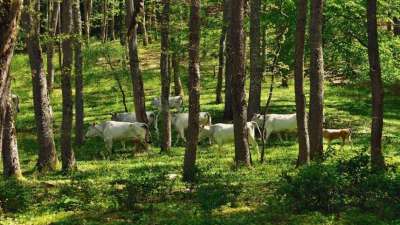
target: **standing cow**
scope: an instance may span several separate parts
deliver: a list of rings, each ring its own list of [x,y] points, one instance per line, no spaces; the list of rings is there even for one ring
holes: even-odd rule
[[[189,124],[189,113],[176,113],[172,115],[171,123],[173,127],[177,130],[178,134],[179,134],[176,140],[175,145],[176,145],[179,140],[179,138],[181,138],[186,142],[185,134],[184,133],[186,129],[187,131]],[[210,113],[206,112],[200,112],[199,115],[199,125],[202,126],[211,125],[211,117]]]
[[[169,107],[170,109],[174,108],[179,112],[180,112],[183,105],[183,97],[181,96],[173,96],[169,97]],[[161,110],[161,102],[160,98],[154,98],[152,102],[153,107],[159,110]]]
[[[129,122],[133,123],[134,122],[138,122],[136,118],[136,113],[134,112],[123,112],[119,113],[111,113],[111,120],[116,121],[125,122]],[[151,111],[146,111],[146,115],[148,120],[148,125],[151,126],[153,125],[156,120],[156,116],[155,112]]]
[[[92,124],[89,128],[86,134],[86,138],[94,137],[98,136],[103,138],[107,149],[109,153],[111,153],[114,140],[115,141],[121,141],[124,151],[125,149],[125,141],[131,140],[139,144],[142,144],[148,150],[148,143],[150,143],[150,135],[148,125],[144,123],[134,122],[135,123],[125,122],[112,121],[108,121],[101,124]]]
[[[296,113],[292,113],[294,114],[267,114],[265,117],[265,124],[264,129],[262,132],[264,136],[265,140],[266,143],[269,138],[269,136],[273,133],[277,133],[280,140],[282,141],[282,139],[280,135],[280,132],[296,132],[297,130],[297,120]],[[256,122],[258,125],[261,129],[264,123],[264,116],[260,114],[255,114],[252,119],[252,121]]]

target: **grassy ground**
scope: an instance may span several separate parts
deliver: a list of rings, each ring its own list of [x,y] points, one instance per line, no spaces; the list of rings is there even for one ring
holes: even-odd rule
[[[109,160],[102,159],[100,152],[104,151],[104,145],[101,139],[88,139],[83,146],[74,146],[79,170],[70,176],[64,176],[58,173],[46,175],[37,174],[34,169],[37,151],[33,110],[30,72],[26,55],[15,55],[11,70],[14,77],[13,90],[21,98],[21,111],[17,120],[18,142],[22,167],[26,180],[19,183],[0,181],[0,190],[9,196],[6,209],[0,210],[0,224],[247,224],[386,224],[384,219],[355,210],[347,211],[339,215],[315,213],[297,214],[286,210],[273,197],[282,173],[294,169],[297,152],[297,143],[294,136],[281,143],[272,136],[272,142],[267,145],[266,162],[262,164],[258,163],[258,155],[253,150],[253,158],[257,160],[252,168],[235,170],[233,166],[233,146],[227,146],[221,153],[213,146],[201,145],[198,156],[199,181],[193,186],[183,183],[178,179],[169,179],[168,174],[181,174],[184,149],[182,143],[174,147],[170,155],[159,155],[159,148],[155,146],[147,153],[137,153],[117,151]],[[128,107],[133,107],[129,75],[121,66],[112,70],[106,65],[99,65],[97,60],[106,51],[116,58],[123,54],[123,49],[116,42],[105,46],[95,42],[85,52],[85,96],[86,126],[92,122],[100,122],[110,118],[109,113],[123,110],[122,100],[112,73],[121,76],[128,99]],[[338,151],[326,162],[349,158],[369,145],[370,97],[368,90],[347,86],[333,86],[327,85],[325,106],[327,127],[337,128],[352,127],[354,131],[353,139],[354,147],[347,146],[341,151],[337,142],[333,147]],[[399,164],[400,124],[400,99],[387,93],[385,103],[385,115],[384,142],[386,161],[392,164]],[[160,94],[159,63],[159,46],[152,45],[140,50],[147,105],[149,106],[151,99]],[[201,110],[211,112],[214,122],[221,121],[223,104],[215,104],[214,92],[217,80],[213,75],[214,61],[203,59],[201,67],[202,80]],[[271,111],[277,113],[294,112],[294,92],[292,83],[289,89],[276,88],[274,92]],[[61,92],[59,88],[59,77],[57,77],[55,90],[52,95],[52,104],[54,105],[56,141],[58,151],[61,119]],[[182,68],[183,84],[187,83],[187,70]],[[264,103],[267,96],[267,90],[265,87],[262,97]]]

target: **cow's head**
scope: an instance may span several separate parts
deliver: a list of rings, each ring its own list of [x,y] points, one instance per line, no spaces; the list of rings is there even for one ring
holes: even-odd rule
[[[113,121],[117,119],[117,114],[119,113],[113,112],[111,114],[110,112],[111,117],[111,121],[112,119]]]
[[[90,126],[89,126],[88,130],[85,135],[86,138],[89,138],[98,136],[102,136],[102,133],[99,127],[94,123]]]

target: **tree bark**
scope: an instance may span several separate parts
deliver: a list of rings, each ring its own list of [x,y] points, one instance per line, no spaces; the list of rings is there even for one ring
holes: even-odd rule
[[[172,55],[172,65],[174,73],[174,95],[177,96],[183,96],[184,94],[180,77],[179,64],[178,54],[175,50]]]
[[[50,102],[48,94],[47,82],[43,64],[42,51],[40,43],[40,35],[38,27],[40,26],[40,15],[35,11],[35,7],[38,3],[38,0],[25,0],[25,9],[23,15],[23,26],[26,33],[26,40],[27,50],[29,58],[32,77],[33,95],[33,100],[37,132],[37,138],[39,145],[39,157],[37,163],[37,167],[40,172],[55,171],[58,163],[55,146],[52,122],[53,120],[50,107]]]
[[[75,51],[75,59],[74,63],[75,75],[75,144],[79,145],[83,144],[84,140],[84,110],[83,87],[83,81],[82,68],[83,64],[82,49],[82,26],[79,0],[74,0],[73,9],[73,21],[74,27],[73,31],[75,35],[74,43]]]
[[[372,167],[376,170],[384,170],[385,164],[384,157],[382,151],[382,140],[383,120],[383,116],[384,102],[383,104],[384,94],[383,85],[381,75],[381,71],[378,40],[377,23],[376,13],[377,13],[377,0],[368,0],[367,14],[368,36],[368,54],[370,69],[370,73],[372,96],[372,113],[371,136],[371,161]]]
[[[109,6],[110,10],[109,8],[110,13],[109,20],[110,18],[109,24],[110,22],[109,27],[109,31],[111,38],[111,40],[115,40],[116,39],[115,36],[115,15],[113,11],[114,11],[114,7],[113,2],[110,2]]]
[[[309,124],[310,148],[310,160],[322,160],[323,156],[323,137],[322,133],[323,125],[323,118],[324,114],[323,110],[324,100],[324,88],[323,84],[324,80],[323,47],[322,44],[322,30],[323,8],[323,0],[311,0],[311,13],[310,36],[310,49],[311,53],[310,60],[310,101]]]
[[[244,13],[244,0],[239,0],[235,1],[232,1],[231,9],[230,40],[231,46],[228,53],[232,63],[232,93],[233,97],[232,106],[234,127],[235,147],[235,161],[237,166],[243,165],[250,166],[250,158],[248,142],[247,138],[248,134],[246,127],[247,117],[246,109],[245,78],[246,80],[245,73],[244,50],[245,52],[243,23]]]
[[[393,20],[394,25],[393,27],[393,31],[395,36],[400,36],[400,19],[398,17],[394,17]]]
[[[183,177],[185,181],[194,181],[195,175],[195,169],[197,146],[198,142],[199,128],[200,96],[200,60],[199,56],[200,36],[200,28],[201,24],[200,17],[200,0],[191,0],[191,13],[189,23],[189,94],[189,115],[188,140],[185,153],[184,164],[184,172]]]
[[[127,24],[129,56],[130,70],[133,89],[134,104],[135,108],[136,117],[138,122],[142,122],[146,123],[148,122],[146,114],[145,105],[145,99],[143,83],[142,75],[140,69],[137,40],[137,28],[138,24],[137,21],[138,17],[142,14],[143,8],[144,0],[127,0],[126,14],[127,18],[126,22]]]
[[[295,97],[296,105],[297,125],[299,148],[299,152],[297,162],[297,167],[309,163],[309,139],[307,126],[306,105],[306,98],[304,92],[304,54],[305,36],[305,32],[307,16],[307,7],[308,3],[307,0],[297,0],[297,19],[296,23],[295,46],[295,69],[294,73],[295,77]]]
[[[140,25],[142,33],[143,41],[143,46],[147,46],[149,42],[148,37],[146,26],[146,14],[144,9],[143,12],[143,16],[141,18]]]
[[[221,31],[219,43],[219,51],[218,56],[219,60],[218,73],[217,81],[216,94],[216,103],[218,104],[222,103],[222,94],[223,80],[225,64],[226,56],[225,58],[226,50],[226,39],[229,20],[229,9],[230,11],[229,2],[231,0],[224,0],[223,18]]]
[[[168,39],[169,33],[169,0],[162,0],[163,8],[161,22],[161,56],[160,60],[161,84],[161,109],[162,125],[161,134],[161,152],[169,152],[171,147],[171,116],[169,110],[169,100],[170,84],[170,80],[168,68],[168,64],[169,38]]]
[[[261,0],[251,0],[250,3],[251,12],[250,15],[250,88],[249,97],[248,112],[247,116],[250,121],[254,114],[260,112],[261,91],[262,79],[261,81],[262,76],[261,39],[260,21],[261,5]]]
[[[107,30],[108,12],[107,5],[108,7],[108,2],[107,0],[103,0],[102,3],[102,15],[101,32],[101,39],[103,43],[107,41],[108,32]]]
[[[72,0],[63,0],[61,4],[61,14],[62,12],[61,26],[62,34],[67,37],[62,40],[63,61],[61,77],[62,97],[62,114],[61,137],[62,159],[62,169],[65,174],[76,168],[76,162],[74,152],[72,148],[71,139],[71,135],[73,115],[73,104],[71,84],[71,77],[73,56],[72,37],[71,39],[72,31]]]
[[[22,177],[20,166],[18,150],[17,139],[15,124],[15,112],[11,98],[10,96],[6,103],[6,109],[5,122],[3,128],[3,134],[2,149],[1,154],[2,152],[3,168],[3,174],[6,178],[10,177],[14,177],[18,178]],[[11,91],[10,94],[11,96]]]
[[[85,38],[87,43],[88,43],[90,36],[90,21],[92,9],[92,0],[84,0],[84,5],[83,3],[84,9],[84,18],[83,16],[84,22]]]
[[[10,83],[11,81],[9,72],[11,60],[13,53],[18,31],[18,24],[21,10],[22,0],[5,0],[0,2],[0,146],[2,146],[3,172],[5,177],[10,177],[12,176],[19,177],[21,173],[19,164],[19,160],[16,145],[16,139],[15,130],[11,129],[14,125],[13,120],[12,110],[10,98]]]
[[[53,89],[54,79],[55,74],[53,61],[54,53],[54,44],[56,41],[56,32],[58,21],[60,10],[60,2],[56,0],[56,1],[51,0],[52,6],[52,7],[49,13],[50,22],[49,23],[49,35],[50,39],[47,44],[47,50],[46,48],[47,56],[47,88],[49,93],[51,93]]]
[[[232,24],[231,17],[232,9],[231,11],[232,0],[225,0],[225,4],[227,4],[228,9],[228,14],[227,16],[228,20],[226,35],[225,51],[226,55],[225,70],[225,88],[224,115],[223,113],[224,120],[232,120],[233,118],[232,103],[233,99],[232,92],[232,64],[233,62],[231,57],[229,53],[231,50],[231,45],[232,47],[230,35],[231,37],[231,28]]]

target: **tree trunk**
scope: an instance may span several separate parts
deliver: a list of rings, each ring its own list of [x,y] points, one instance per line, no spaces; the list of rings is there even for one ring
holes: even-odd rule
[[[6,109],[5,122],[3,128],[3,134],[2,149],[1,154],[2,152],[3,168],[3,174],[6,178],[10,177],[14,177],[18,178],[22,177],[20,166],[18,150],[17,142],[17,138],[15,124],[15,112],[11,98],[10,96],[6,103]],[[11,91],[10,94],[11,96]]]
[[[232,97],[233,99],[232,92],[232,64],[233,62],[231,57],[229,53],[231,50],[231,32],[230,30],[232,25],[231,16],[231,10],[232,0],[225,0],[225,4],[227,4],[228,9],[228,13],[227,17],[228,19],[226,35],[225,51],[226,55],[225,70],[225,88],[224,115],[223,113],[224,120],[231,120],[233,119],[232,104]]]
[[[216,96],[216,103],[218,104],[222,103],[222,97],[223,77],[225,65],[226,43],[227,30],[229,21],[229,9],[230,11],[229,2],[231,0],[224,0],[224,3],[223,18],[221,31],[219,43],[219,52],[218,56],[219,60],[218,73],[217,81]]]
[[[103,43],[107,41],[107,30],[108,12],[108,2],[107,0],[103,0],[102,9],[102,15],[101,32],[101,39]]]
[[[17,150],[15,130],[9,128],[14,128],[13,115],[10,98],[10,83],[11,81],[9,72],[11,60],[13,53],[18,31],[18,25],[22,2],[22,0],[5,0],[0,2],[0,146],[2,146],[3,172],[5,177],[9,177],[13,176],[17,177],[21,176],[21,172],[19,164],[19,159]]]
[[[260,112],[261,88],[262,83],[261,80],[262,76],[261,39],[260,20],[261,4],[261,0],[251,0],[250,3],[251,12],[250,15],[250,88],[249,97],[248,112],[247,116],[250,121],[254,114]]]
[[[310,36],[310,49],[311,53],[310,60],[310,101],[309,124],[310,148],[310,156],[311,160],[321,160],[323,156],[323,137],[322,133],[323,125],[323,118],[324,114],[323,110],[324,100],[324,88],[323,84],[324,80],[323,47],[322,44],[322,30],[323,8],[323,0],[311,0],[311,13]]]
[[[174,95],[177,96],[183,96],[184,94],[180,77],[179,64],[178,53],[175,51],[172,55],[172,65],[174,73]]]
[[[161,22],[161,56],[160,60],[161,84],[161,115],[162,119],[161,140],[161,151],[166,152],[170,151],[171,145],[171,116],[169,110],[169,100],[170,84],[170,80],[168,68],[168,64],[169,38],[168,39],[169,33],[169,0],[162,0],[163,8]]]
[[[191,13],[189,23],[189,70],[189,125],[188,130],[190,131],[187,136],[188,140],[185,153],[184,164],[184,172],[183,179],[186,181],[194,181],[195,175],[195,168],[197,147],[198,143],[199,127],[200,97],[200,60],[199,56],[200,36],[200,28],[201,24],[200,17],[200,0],[191,0]]]
[[[143,46],[147,46],[149,42],[148,37],[146,26],[146,14],[144,9],[143,12],[143,16],[141,18],[142,20],[140,21],[140,25],[142,33],[143,39]]]
[[[38,26],[40,26],[40,15],[35,12],[34,8],[29,8],[38,4],[38,0],[25,0],[25,9],[23,15],[23,26],[26,33],[26,40],[27,50],[29,58],[32,76],[33,92],[33,100],[37,132],[37,137],[39,145],[39,156],[37,164],[38,170],[41,172],[52,171],[56,170],[57,163],[58,163],[55,146],[52,122],[53,120],[50,107],[50,102],[48,94],[47,82],[43,64],[42,51],[40,43],[40,36]]]
[[[83,62],[82,51],[82,25],[80,11],[80,7],[79,0],[74,0],[73,9],[73,19],[75,39],[74,41],[75,53],[75,66],[74,64],[75,70],[75,129],[75,144],[79,145],[83,144],[84,140],[84,111],[83,88],[83,83],[82,66]]]
[[[142,122],[146,123],[148,122],[146,114],[145,105],[145,99],[143,83],[142,75],[140,69],[137,40],[137,27],[138,25],[136,20],[138,15],[142,14],[143,8],[144,0],[126,0],[127,5],[126,9],[127,9],[126,17],[127,15],[127,30],[129,54],[130,70],[133,89],[134,104],[135,108],[136,117],[138,122]]]
[[[62,97],[62,114],[61,137],[62,159],[62,169],[64,173],[70,172],[72,170],[76,168],[76,164],[74,152],[72,148],[71,139],[71,135],[73,115],[73,104],[71,84],[71,78],[73,55],[72,41],[70,37],[69,37],[72,33],[72,0],[63,0],[61,4],[61,10],[62,14],[61,25],[62,34],[68,37],[63,39],[62,45],[63,57],[63,61],[61,77]]]
[[[85,38],[87,43],[88,43],[90,36],[90,22],[92,7],[92,0],[84,0],[84,5],[83,3],[84,9],[84,22]]]
[[[294,73],[295,77],[295,98],[296,104],[297,126],[298,133],[299,151],[297,162],[297,166],[300,166],[309,163],[309,139],[307,126],[306,105],[306,100],[304,92],[304,77],[303,73],[304,67],[304,55],[305,35],[305,31],[307,15],[307,0],[298,0],[297,5],[297,22],[296,26],[295,47],[295,69]]]
[[[58,21],[60,10],[60,3],[61,2],[57,1],[50,0],[52,4],[51,3],[52,7],[48,9],[50,9],[49,16],[50,20],[49,25],[49,35],[50,39],[48,42],[46,51],[47,53],[47,88],[49,93],[51,93],[53,89],[54,80],[55,74],[53,61],[54,53],[54,44],[56,41],[56,32]]]
[[[372,114],[371,137],[371,163],[373,168],[377,170],[383,170],[385,166],[384,157],[382,151],[382,145],[383,113],[383,105],[384,93],[381,75],[380,61],[378,40],[377,23],[376,13],[377,13],[377,0],[368,0],[367,14],[368,34],[368,55],[370,67],[370,74],[372,94]]]
[[[114,7],[113,2],[110,2],[110,7],[109,11],[110,11],[109,31],[111,38],[111,40],[115,40],[115,15],[113,11],[114,11]]]
[[[393,31],[395,36],[400,36],[400,19],[396,17],[394,17],[393,20],[394,25],[393,27]]]
[[[232,63],[232,91],[233,99],[232,103],[234,128],[235,146],[235,161],[237,166],[243,165],[250,166],[250,157],[247,137],[249,136],[246,128],[247,116],[246,112],[245,75],[244,48],[245,50],[244,39],[243,21],[244,15],[244,0],[238,0],[236,1],[232,1],[231,9],[230,40],[231,46],[228,52],[229,57]]]

